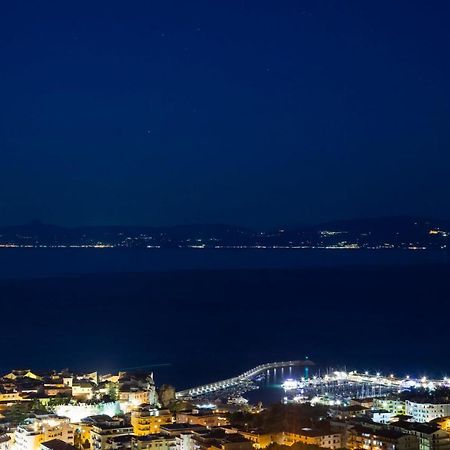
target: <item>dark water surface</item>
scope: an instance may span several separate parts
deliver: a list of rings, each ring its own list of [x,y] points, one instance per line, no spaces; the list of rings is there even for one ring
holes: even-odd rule
[[[0,253],[0,278],[25,277],[36,277],[86,273],[139,272],[197,269],[286,269],[320,267],[395,265],[407,265],[450,262],[450,253],[445,251],[377,250],[356,250],[336,249],[332,250],[312,249],[185,249],[87,249],[66,248],[56,249],[33,248],[1,248]]]
[[[323,367],[345,365],[349,368],[442,375],[450,371],[449,355],[446,344],[449,340],[450,269],[445,252],[298,251],[275,250],[253,251],[158,250],[154,251],[0,249],[0,307],[1,341],[0,370],[5,372],[14,367],[96,369],[104,371],[154,365],[157,383],[170,382],[181,388],[234,375],[263,362],[288,359],[301,359],[306,355]]]

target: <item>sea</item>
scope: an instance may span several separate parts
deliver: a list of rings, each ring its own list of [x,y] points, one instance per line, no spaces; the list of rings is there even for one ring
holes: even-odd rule
[[[19,278],[42,277],[96,273],[111,273],[192,270],[263,269],[290,269],[359,266],[398,266],[450,262],[450,252],[445,251],[380,249],[376,250],[354,249],[168,249],[68,248],[1,248],[0,253],[0,278]]]
[[[121,370],[154,371],[156,384],[170,383],[181,389],[233,376],[264,362],[309,358],[317,365],[310,371],[339,369],[380,371],[388,373],[439,376],[450,373],[448,346],[450,335],[448,320],[450,300],[450,254],[444,251],[404,250],[235,249],[231,250],[185,249],[174,250],[152,249],[63,249],[9,248],[0,250],[0,371],[6,372],[13,368],[96,370],[105,373]]]

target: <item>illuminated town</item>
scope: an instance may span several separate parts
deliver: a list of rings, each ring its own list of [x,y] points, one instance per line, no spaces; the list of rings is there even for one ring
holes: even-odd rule
[[[313,362],[307,359],[263,364],[231,378],[178,391],[172,386],[165,384],[157,387],[152,373],[135,373],[121,372],[116,374],[74,373],[67,370],[43,373],[30,370],[13,370],[0,378],[0,450],[248,450],[266,448],[277,450],[288,449],[314,450],[318,448],[338,449],[397,450],[450,450],[450,382],[446,379],[414,378],[408,375],[401,377],[389,374],[349,371],[317,371]],[[273,390],[278,379],[276,388],[280,393],[280,401],[272,404],[252,403],[243,396],[249,391],[261,392],[270,384]]]
[[[238,1],[180,0],[0,1],[0,332],[0,450],[450,450],[450,364],[445,355],[450,336],[450,0],[252,0]]]
[[[410,250],[447,249],[450,235],[450,224],[445,221],[436,221],[407,217],[394,218],[373,219],[375,220],[334,222],[320,225],[297,228],[281,228],[270,230],[258,230],[227,225],[203,225],[159,227],[131,226],[62,227],[35,222],[18,226],[0,227],[0,248],[137,248],[154,249],[177,248],[206,249],[240,249],[244,248],[265,249],[402,249]]]

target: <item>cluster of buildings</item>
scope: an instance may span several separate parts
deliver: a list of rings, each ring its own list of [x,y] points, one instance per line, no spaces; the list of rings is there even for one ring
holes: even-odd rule
[[[99,375],[95,372],[86,374],[75,374],[68,371],[39,373],[28,370],[14,370],[0,378],[0,450],[202,450],[253,450],[253,443],[238,433],[224,428],[228,425],[227,410],[219,411],[197,409],[175,412],[167,407],[175,401],[175,391],[172,386],[163,385],[157,392],[152,374],[139,376],[123,372],[113,375]]]
[[[450,450],[450,399],[446,394],[441,397],[422,391],[418,395],[413,392],[409,393],[395,394],[377,398],[353,399],[348,406],[336,406],[330,407],[328,413],[330,426],[334,430],[340,430],[342,446],[351,449],[396,450]]]
[[[144,377],[133,376],[123,372],[113,375],[100,375],[96,372],[84,374],[75,374],[66,370],[59,372],[53,371],[45,373],[40,373],[29,370],[14,370],[0,378],[0,413],[13,404],[21,403],[23,404],[38,403],[45,407],[51,405],[60,407],[67,406],[66,411],[71,414],[78,410],[82,416],[86,411],[101,412],[103,408],[110,412],[119,412],[119,408],[128,410],[134,406],[146,403],[157,404],[157,395],[152,373]]]
[[[291,446],[298,443],[334,450],[344,448],[351,450],[363,449],[368,450],[450,450],[450,400],[436,399],[432,401],[418,400],[402,400],[398,396],[392,395],[388,397],[357,399],[352,400],[348,406],[336,405],[324,407],[324,414],[309,427],[293,430],[268,433],[261,429],[235,430],[254,443],[255,448],[265,448],[273,444]]]
[[[247,405],[235,403],[197,406],[185,399],[177,399],[175,391],[170,385],[156,389],[152,374],[139,376],[123,372],[113,375],[75,374],[68,371],[39,373],[28,370],[15,370],[0,378],[0,450],[244,450],[263,449],[273,445],[318,448],[334,450],[345,448],[352,450],[450,450],[450,397],[423,393],[408,395],[392,394],[371,398],[353,399],[346,404],[321,405],[317,407],[321,414],[311,417],[309,426],[293,425],[281,420],[279,430],[267,424],[257,427],[234,420],[232,412],[244,412],[251,417],[264,413],[264,408],[252,408]]]
[[[167,410],[161,409],[152,374],[144,376],[136,376],[123,372],[112,375],[100,375],[96,372],[84,374],[75,374],[66,370],[59,372],[40,373],[29,370],[14,370],[0,378],[0,450],[70,450],[70,446],[78,448],[107,448],[103,446],[98,447],[98,442],[104,442],[104,429],[111,428],[114,435],[143,434],[159,432],[159,425],[172,422],[172,416]],[[174,390],[169,389],[162,391],[162,398],[169,402],[174,396]],[[56,448],[48,447],[50,441]]]

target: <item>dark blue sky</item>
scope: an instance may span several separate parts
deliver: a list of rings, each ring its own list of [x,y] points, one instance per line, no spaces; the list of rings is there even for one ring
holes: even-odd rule
[[[56,2],[34,1],[5,2],[0,15],[0,223],[20,223],[35,218],[59,224],[164,224],[202,222],[225,222],[248,225],[298,224],[340,218],[404,214],[450,218],[450,103],[450,4],[446,1],[301,1],[185,1],[126,1]]]

